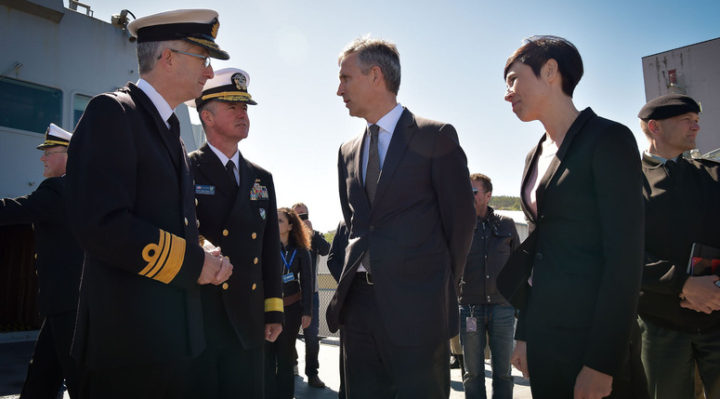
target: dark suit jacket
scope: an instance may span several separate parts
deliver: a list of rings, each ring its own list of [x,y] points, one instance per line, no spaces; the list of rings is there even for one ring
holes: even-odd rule
[[[680,158],[669,167],[644,154],[642,162],[644,194],[646,210],[646,226],[645,230],[646,260],[643,275],[643,294],[640,298],[638,308],[641,318],[666,328],[697,334],[720,330],[720,312],[704,313],[680,307],[680,294],[688,276],[686,269],[693,243],[699,243],[720,249],[720,163],[702,159],[695,160]]]
[[[337,226],[331,247],[328,255],[327,266],[331,274],[336,281],[339,282],[345,259],[345,253],[348,242],[348,231],[344,221],[341,221]]]
[[[530,235],[503,270],[497,284],[504,295],[521,308],[516,335],[517,339],[526,340],[528,345],[555,346],[573,362],[577,362],[607,374],[616,375],[627,359],[629,338],[635,318],[643,261],[644,212],[639,152],[634,138],[628,127],[599,117],[589,108],[582,111],[570,128],[547,172],[541,179],[537,192],[537,218],[530,213],[523,195],[523,209],[529,221]],[[523,176],[524,188],[543,141],[545,136],[528,155]],[[508,290],[509,273],[515,280],[517,291]],[[526,283],[532,267],[532,288]]]
[[[193,187],[184,147],[178,135],[171,133],[148,97],[131,82],[124,88],[97,96],[90,101],[70,143],[66,180],[70,224],[86,254],[81,286],[77,325],[72,354],[92,367],[106,367],[158,362],[170,362],[199,354],[205,346],[198,280],[205,256],[198,242]]]
[[[68,228],[64,197],[64,177],[55,177],[44,180],[34,192],[29,195],[12,199],[0,199],[0,225],[7,225],[32,223],[34,227],[36,255],[36,265],[38,276],[38,311],[44,315],[52,315],[70,311],[74,312],[77,308],[78,295],[83,258],[83,252]]]
[[[222,305],[243,347],[248,348],[260,346],[264,341],[264,327],[266,323],[282,323],[283,310],[280,274],[282,270],[275,191],[272,176],[268,171],[240,157],[238,168],[240,177],[239,189],[233,186],[222,163],[206,144],[189,155],[191,168],[195,181],[199,227],[200,234],[216,246],[221,247],[223,255],[228,256],[235,269],[226,285],[202,287],[221,297]]]
[[[363,254],[369,250],[376,299],[390,339],[397,345],[419,345],[432,344],[448,338],[450,333],[457,330],[457,308],[454,288],[462,274],[472,237],[475,220],[472,192],[464,153],[459,145],[455,129],[450,125],[419,118],[405,108],[398,122],[389,145],[372,208],[367,197],[362,179],[362,146],[364,135],[359,136],[341,146],[338,160],[340,201],[349,235],[345,264],[337,290],[328,308],[327,319],[331,331],[336,331],[341,323],[343,304]]]

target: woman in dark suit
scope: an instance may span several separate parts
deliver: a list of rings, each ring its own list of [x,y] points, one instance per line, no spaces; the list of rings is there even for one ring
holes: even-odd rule
[[[529,374],[534,398],[641,398],[644,378],[633,335],[636,331],[636,309],[643,263],[643,234],[644,218],[639,150],[631,131],[621,124],[599,117],[589,108],[579,111],[572,102],[573,92],[583,73],[582,59],[574,45],[562,38],[550,36],[528,38],[508,59],[504,71],[507,88],[505,100],[511,103],[513,111],[522,122],[539,120],[546,129],[538,144],[528,155],[522,182],[522,204],[532,233],[521,249],[524,273],[515,275],[521,289],[510,296],[516,306],[520,307],[513,364],[525,374]]]
[[[283,289],[284,319],[284,329],[275,342],[266,342],[265,369],[265,389],[267,398],[284,399],[291,399],[294,395],[294,379],[293,368],[295,359],[294,348],[299,331],[299,327],[307,328],[311,322],[312,314],[313,277],[311,265],[310,248],[310,235],[303,222],[293,210],[285,207],[278,209],[278,226],[280,231]]]

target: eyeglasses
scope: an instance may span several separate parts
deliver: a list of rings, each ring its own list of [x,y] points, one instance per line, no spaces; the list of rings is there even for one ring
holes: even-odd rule
[[[208,56],[182,51],[174,49],[170,49],[170,51],[190,56],[201,59],[203,60],[205,69],[211,65],[211,58]]]
[[[53,154],[63,153],[67,153],[67,151],[59,150],[57,151],[44,151],[44,156],[47,157],[48,157]]]

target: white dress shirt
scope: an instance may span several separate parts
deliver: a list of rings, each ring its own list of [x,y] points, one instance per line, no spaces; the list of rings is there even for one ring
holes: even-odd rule
[[[533,216],[537,219],[537,200],[536,193],[542,179],[547,172],[553,159],[556,155],[559,148],[546,134],[545,139],[539,149],[539,154],[535,163],[531,167],[530,175],[524,188],[523,189],[523,194]]]
[[[382,172],[382,168],[393,133],[403,111],[402,105],[399,102],[396,106],[375,123],[379,126],[378,143],[378,150],[380,162],[380,169]],[[370,135],[368,134],[364,137],[363,148],[362,171],[363,183],[365,181],[369,156]],[[366,272],[367,270],[361,262],[356,272]],[[368,124],[368,129],[372,125]]]
[[[378,143],[378,149],[380,161],[380,169],[382,172],[382,168],[393,133],[403,111],[402,105],[399,102],[396,106],[375,123],[379,126]],[[363,144],[362,167],[362,173],[363,183],[365,182],[369,153],[370,136],[369,134],[365,136]],[[372,125],[368,124],[368,129]]]
[[[158,111],[165,124],[167,128],[171,128],[170,127],[168,120],[174,112],[168,103],[156,89],[148,82],[141,78],[137,81],[136,86],[144,92],[149,98]]]
[[[209,142],[207,142],[209,147],[219,159],[224,168],[228,161],[228,160],[232,160],[234,165],[234,173],[237,185],[239,183],[239,164],[238,166],[239,160],[239,151],[236,151],[233,156],[229,158],[223,153]]]

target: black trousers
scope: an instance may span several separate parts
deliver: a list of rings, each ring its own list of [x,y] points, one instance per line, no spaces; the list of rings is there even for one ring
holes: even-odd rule
[[[187,372],[190,364],[188,359],[169,363],[154,363],[140,364],[129,366],[92,369],[84,369],[82,373],[82,382],[79,398],[84,399],[175,399],[183,397],[187,389]]]
[[[528,340],[527,348],[527,357],[530,376],[532,397],[536,399],[556,399],[573,398],[575,379],[583,367],[582,358],[584,350],[579,343],[568,341],[566,345],[546,345]],[[649,399],[646,379],[640,357],[641,345],[640,332],[636,322],[634,323],[626,360],[617,375],[613,377],[612,392],[608,399]]]
[[[239,341],[231,344],[219,345],[208,342],[208,348],[197,358],[192,360],[187,377],[188,388],[183,396],[189,399],[241,398],[254,399],[264,399],[264,388],[263,345],[249,349],[243,349]]]
[[[70,349],[74,330],[75,312],[71,311],[55,315],[47,316],[43,322],[28,369],[27,376],[20,397],[24,399],[43,398],[57,398],[64,379],[68,389],[71,398],[78,398],[78,388],[79,370],[75,362],[70,356]]]
[[[285,320],[282,332],[274,343],[265,342],[265,394],[267,399],[292,399],[294,395],[294,377],[293,368],[295,360],[295,352],[294,350],[301,323],[302,313],[302,306],[300,301],[284,307],[284,316]]]
[[[372,286],[368,285],[364,279],[356,278],[346,299],[343,310],[343,341],[345,372],[345,396],[350,399],[411,399],[422,398],[431,399],[448,398],[450,385],[449,358],[449,341],[445,340],[430,345],[416,346],[402,346],[393,344],[384,327],[384,323],[379,313]],[[427,328],[437,328],[437,326],[427,326]]]

